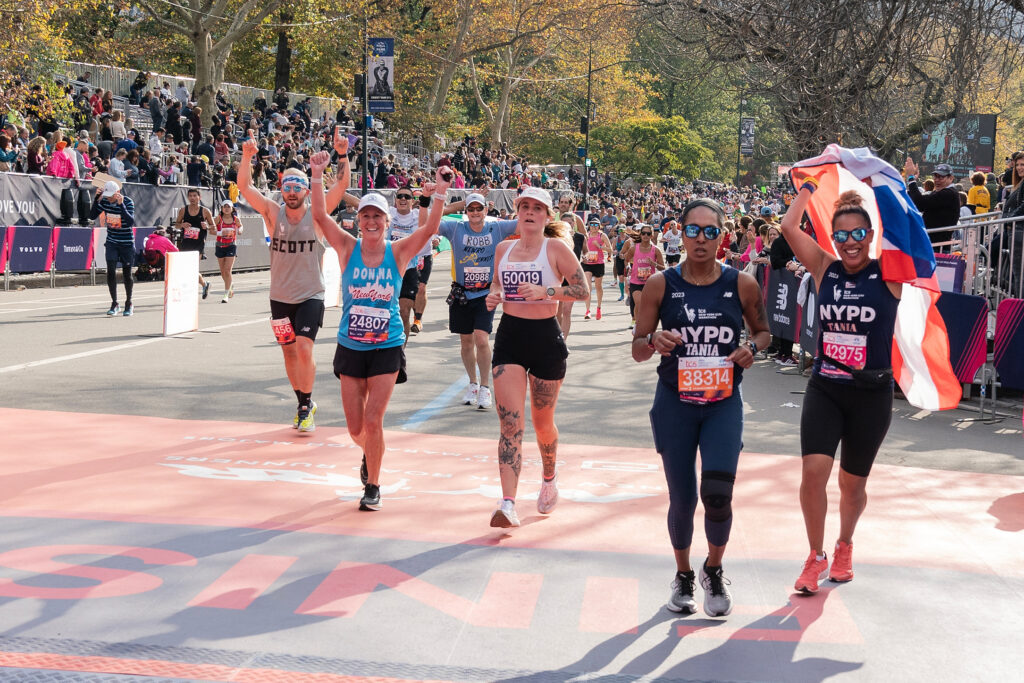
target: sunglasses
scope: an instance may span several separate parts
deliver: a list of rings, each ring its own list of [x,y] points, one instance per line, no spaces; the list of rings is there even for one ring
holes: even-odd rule
[[[396,194],[396,199],[404,199],[409,200],[407,199],[412,199],[412,195],[408,194]]]
[[[843,230],[834,231],[832,235],[834,242],[841,244],[847,242],[851,236],[857,243],[862,241],[867,237],[868,230],[863,228],[859,228],[851,231]]]
[[[481,212],[485,209],[482,209],[484,208],[477,205],[472,205],[474,206],[467,207],[465,210],[467,213],[470,212]]]
[[[293,193],[299,193],[307,189],[305,185],[299,184],[295,184],[290,183],[284,184],[281,188],[282,192]]]
[[[652,236],[652,232],[644,231],[643,231],[639,233],[642,236]]]
[[[683,233],[688,238],[696,238],[702,231],[706,239],[711,240],[717,239],[723,230],[716,226],[700,226],[693,224],[689,224],[683,227]]]

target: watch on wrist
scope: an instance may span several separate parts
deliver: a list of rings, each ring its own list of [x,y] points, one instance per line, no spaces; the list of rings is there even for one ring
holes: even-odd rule
[[[556,295],[556,291],[554,287],[548,287],[546,290],[546,294],[548,298],[552,298]]]
[[[747,344],[747,345],[753,356],[756,356],[758,350],[755,342],[751,341]]]
[[[652,350],[656,350],[654,345],[653,342],[653,338],[654,332],[648,334],[646,338],[647,346]]]

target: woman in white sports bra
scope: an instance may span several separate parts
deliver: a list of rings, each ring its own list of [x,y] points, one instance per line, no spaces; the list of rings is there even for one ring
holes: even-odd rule
[[[590,296],[582,268],[568,243],[569,228],[564,222],[551,223],[554,214],[549,193],[541,188],[526,187],[516,201],[519,240],[508,240],[498,245],[495,256],[496,271],[487,300],[489,311],[502,303],[503,313],[496,333],[493,356],[493,386],[501,433],[498,446],[499,470],[503,498],[491,519],[490,526],[503,528],[519,526],[515,499],[522,461],[522,437],[524,428],[526,390],[529,382],[531,415],[543,464],[543,481],[537,502],[538,511],[545,515],[553,511],[558,499],[555,468],[558,431],[553,419],[560,385],[565,374],[568,351],[557,319],[558,303],[585,300]]]

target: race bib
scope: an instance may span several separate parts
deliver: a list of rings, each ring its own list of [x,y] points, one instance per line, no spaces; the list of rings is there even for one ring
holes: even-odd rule
[[[487,288],[490,284],[491,278],[491,271],[490,267],[470,266],[464,267],[464,287],[468,290],[479,290]]]
[[[861,370],[865,367],[867,351],[867,336],[847,333],[823,332],[822,337],[824,354],[856,370]],[[839,374],[846,377],[849,374],[830,365],[827,360],[823,362],[832,370],[833,374]]]
[[[653,268],[649,266],[644,266],[642,267],[637,267],[636,273],[637,279],[642,282],[646,282],[653,273]]]
[[[518,293],[519,286],[524,283],[540,285],[542,276],[540,265],[533,262],[509,262],[506,269],[501,272],[501,282],[503,290],[504,300],[510,302],[522,302],[526,299]]]
[[[109,214],[104,212],[104,223],[107,228],[113,228],[118,229],[122,227],[122,216],[119,214]]]
[[[286,317],[285,318],[275,319],[271,319],[272,329],[274,334],[279,344],[284,345],[294,342],[296,338],[295,332],[290,319]]]
[[[603,262],[603,251],[592,251],[585,254],[584,259],[584,263],[592,265],[595,264],[599,264]]]
[[[183,235],[185,239],[198,239],[200,236],[200,229],[195,227],[185,227],[184,230]]]
[[[706,403],[722,400],[732,395],[733,379],[733,362],[724,357],[679,357],[678,362],[678,386],[680,400],[691,402]]]
[[[422,256],[417,257],[417,258],[415,266],[417,270],[421,270],[424,266],[425,261],[423,256]]]
[[[375,344],[384,342],[388,340],[390,321],[390,313],[389,309],[353,305],[350,310],[349,316],[348,335],[350,339],[361,342]]]
[[[235,237],[236,232],[234,228],[222,228],[220,235],[223,240],[228,241],[233,241]]]

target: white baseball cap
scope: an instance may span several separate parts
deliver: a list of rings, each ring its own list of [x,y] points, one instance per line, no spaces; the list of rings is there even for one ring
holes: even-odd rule
[[[228,206],[233,208],[233,202],[227,199],[226,199],[221,202],[221,207]]]
[[[367,207],[374,207],[386,214],[390,214],[390,210],[387,201],[384,196],[379,193],[373,192],[361,196],[356,213],[363,211],[362,210]]]
[[[465,207],[469,207],[470,204],[477,203],[481,205],[482,207],[486,207],[486,202],[484,196],[478,193],[472,193],[465,197]]]
[[[116,181],[110,180],[105,183],[101,197],[102,198],[106,198],[111,196],[115,194],[121,190],[120,185]]]
[[[514,201],[516,208],[522,199],[532,199],[541,202],[548,210],[549,214],[553,212],[553,205],[550,193],[548,191],[538,187],[530,186],[524,188],[522,192]]]

